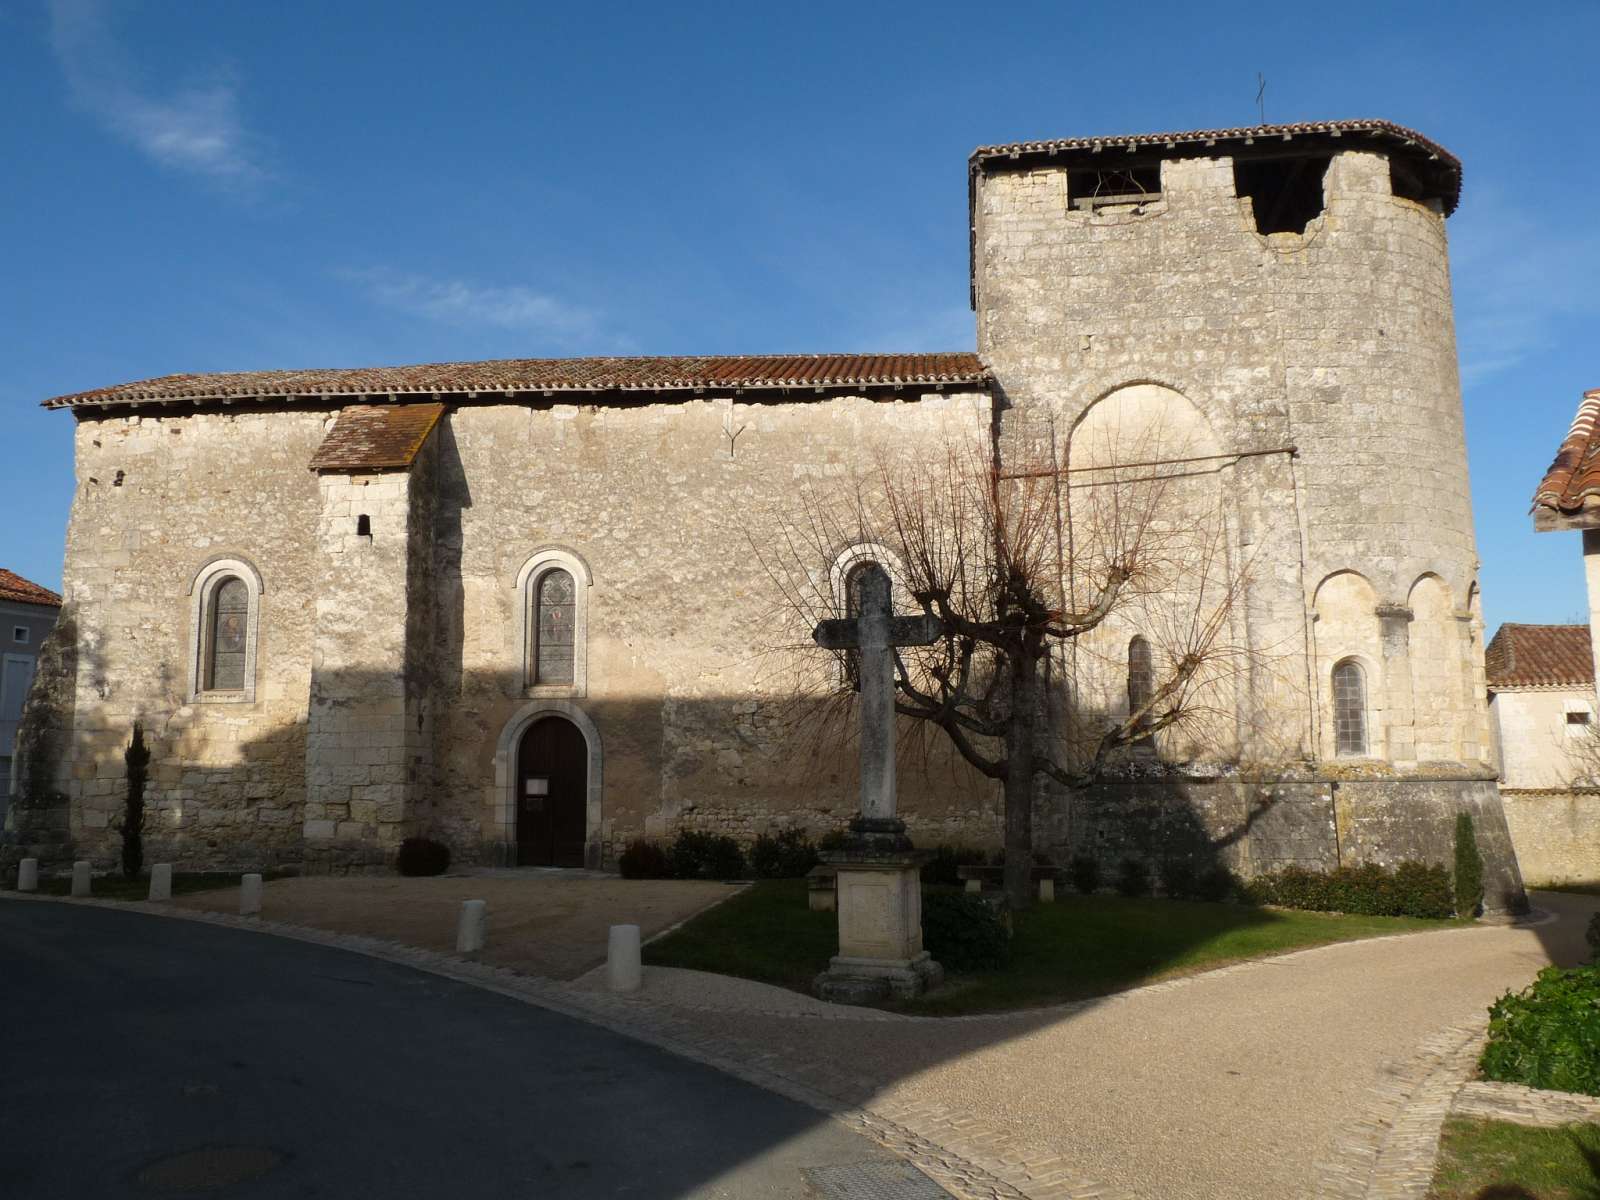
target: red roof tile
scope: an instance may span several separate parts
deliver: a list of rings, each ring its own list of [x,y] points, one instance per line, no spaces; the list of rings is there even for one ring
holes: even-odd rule
[[[19,603],[59,607],[62,603],[62,598],[59,594],[25,579],[8,570],[0,568],[0,600]]]
[[[976,148],[968,161],[973,170],[982,171],[1009,160],[1067,155],[1079,152],[1102,153],[1107,150],[1170,149],[1200,147],[1222,153],[1237,147],[1272,141],[1291,142],[1298,138],[1327,139],[1356,135],[1369,137],[1390,148],[1400,149],[1428,166],[1447,215],[1460,203],[1461,162],[1441,146],[1417,132],[1385,120],[1355,119],[1171,132],[1029,141]]]
[[[986,385],[991,377],[977,356],[971,353],[877,354],[677,357],[628,357],[506,360],[357,369],[278,371],[169,376],[56,397],[42,403],[48,409],[183,401],[198,402],[259,398],[314,400],[318,399],[534,393],[660,392],[665,391],[865,387],[968,384]]]
[[[1491,690],[1499,688],[1553,686],[1592,686],[1595,680],[1590,631],[1588,625],[1541,625],[1503,624],[1496,633],[1485,651],[1488,684]]]
[[[1537,489],[1533,501],[1535,511],[1542,509],[1564,514],[1577,513],[1585,508],[1600,506],[1600,388],[1585,393],[1574,420],[1554,460]]]
[[[341,409],[335,422],[311,460],[311,470],[350,473],[408,468],[445,410],[445,405],[436,402],[413,404],[353,405]]]

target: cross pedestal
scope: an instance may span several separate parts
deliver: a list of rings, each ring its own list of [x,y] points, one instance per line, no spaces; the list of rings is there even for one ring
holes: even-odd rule
[[[879,567],[870,567],[859,577],[857,617],[820,622],[812,635],[821,647],[857,651],[861,718],[861,811],[850,827],[850,839],[842,850],[821,855],[836,871],[836,900],[840,947],[828,970],[818,975],[813,988],[826,1001],[866,1004],[889,995],[907,999],[942,981],[943,971],[922,946],[920,867],[925,855],[915,851],[896,812],[894,680],[892,648],[897,645],[928,645],[940,635],[940,625],[932,615],[896,618],[892,614],[889,576]]]

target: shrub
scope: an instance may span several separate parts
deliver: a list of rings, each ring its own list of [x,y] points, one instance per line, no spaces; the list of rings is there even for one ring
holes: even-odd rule
[[[618,859],[620,873],[624,879],[663,879],[672,877],[672,865],[667,851],[657,843],[643,839],[636,839],[628,844]]]
[[[957,871],[961,866],[984,865],[986,856],[982,850],[965,847],[943,844],[936,847],[931,858],[921,866],[921,882],[926,885],[959,886],[962,882]]]
[[[1200,873],[1195,884],[1195,896],[1201,900],[1215,903],[1225,901],[1236,891],[1238,884],[1234,874],[1226,867],[1216,863]]]
[[[1125,897],[1135,897],[1148,895],[1150,891],[1150,880],[1148,868],[1142,861],[1130,858],[1123,858],[1118,865],[1115,886],[1117,891]]]
[[[1170,898],[1192,898],[1197,892],[1197,876],[1193,866],[1187,860],[1165,860],[1160,864],[1159,873],[1163,893]]]
[[[799,878],[805,876],[818,862],[817,849],[801,829],[783,829],[774,836],[762,835],[757,837],[750,850],[749,861],[751,873],[759,879]]]
[[[1600,966],[1600,910],[1590,916],[1585,935],[1590,954],[1591,961]]]
[[[928,892],[923,895],[922,914],[924,945],[936,961],[950,970],[968,971],[998,968],[1006,964],[1010,950],[1010,933],[1000,909],[978,896],[957,892]]]
[[[401,842],[397,855],[396,866],[402,876],[434,876],[443,874],[448,868],[451,856],[449,847],[439,841],[424,837],[408,837]]]
[[[1483,895],[1483,862],[1476,840],[1472,817],[1465,812],[1457,814],[1454,835],[1454,911],[1459,916],[1469,919],[1478,915]]]
[[[747,873],[744,855],[737,842],[730,837],[689,830],[679,832],[669,852],[672,875],[680,879],[705,879],[722,880],[742,878]]]
[[[119,829],[122,843],[121,858],[124,877],[131,880],[137,878],[142,867],[143,857],[142,835],[145,821],[145,791],[151,754],[145,743],[141,722],[134,722],[131,741],[124,755],[127,785],[123,819]]]
[[[1098,860],[1087,854],[1080,854],[1072,858],[1066,870],[1067,876],[1075,890],[1082,894],[1090,894],[1098,890],[1102,881],[1101,870]]]
[[[836,829],[822,836],[817,843],[818,850],[824,852],[840,851],[846,848],[850,839],[849,829]]]
[[[1600,1096],[1600,967],[1592,965],[1565,970],[1552,966],[1541,971],[1533,984],[1519,994],[1506,993],[1490,1009],[1489,1037],[1479,1064],[1486,1079],[1540,1088]]]
[[[1264,904],[1314,911],[1330,911],[1361,915],[1408,916],[1438,919],[1448,918],[1454,910],[1454,896],[1449,873],[1444,868],[1416,862],[1403,862],[1391,871],[1375,864],[1338,868],[1331,872],[1318,872],[1294,864],[1256,877],[1238,889],[1247,903]]]

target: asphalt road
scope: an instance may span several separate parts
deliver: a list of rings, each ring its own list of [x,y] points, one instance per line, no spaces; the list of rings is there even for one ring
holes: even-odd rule
[[[6,1199],[190,1196],[252,1200],[271,1197],[810,1197],[859,1194],[944,1195],[920,1176],[893,1193],[834,1191],[813,1183],[909,1171],[879,1147],[796,1103],[623,1037],[501,996],[362,956],[267,936],[98,908],[0,900],[0,1196]]]

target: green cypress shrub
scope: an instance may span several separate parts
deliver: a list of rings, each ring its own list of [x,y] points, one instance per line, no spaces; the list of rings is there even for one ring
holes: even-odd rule
[[[1457,915],[1466,918],[1476,917],[1480,913],[1483,894],[1483,861],[1477,845],[1472,817],[1464,812],[1457,814],[1454,835],[1454,908]]]
[[[124,754],[127,780],[127,791],[123,818],[120,828],[122,845],[121,860],[124,876],[131,880],[137,878],[142,867],[143,857],[142,835],[145,821],[145,793],[151,754],[145,742],[141,723],[135,721],[130,744]]]

